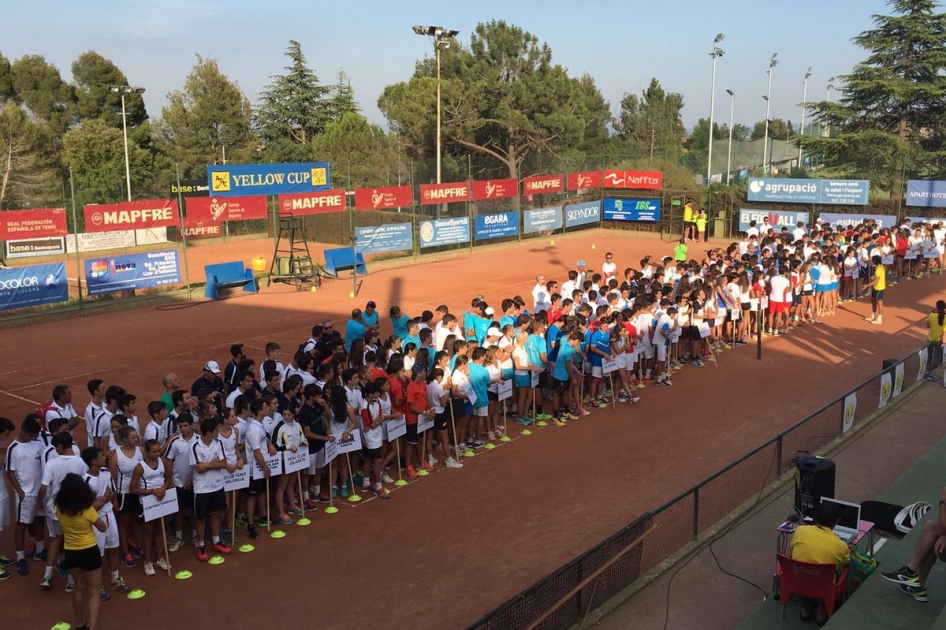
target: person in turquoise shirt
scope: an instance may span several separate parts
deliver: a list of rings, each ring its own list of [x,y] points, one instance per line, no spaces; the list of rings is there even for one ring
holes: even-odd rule
[[[475,395],[476,400],[472,404],[473,411],[472,416],[476,419],[472,442],[468,439],[467,446],[478,448],[485,446],[485,442],[478,437],[485,432],[488,413],[488,400],[487,389],[491,379],[488,371],[483,365],[487,350],[481,346],[473,350],[471,360],[468,365],[469,383]]]
[[[390,317],[392,321],[393,331],[394,335],[402,339],[407,336],[407,325],[410,319],[407,315],[403,314],[398,306],[393,306],[390,310]]]
[[[379,321],[379,314],[376,309],[376,303],[373,301],[368,301],[362,315],[362,321],[366,327],[378,329]]]
[[[345,343],[346,353],[350,352],[352,343],[357,339],[364,339],[367,328],[363,322],[361,309],[355,308],[352,312],[351,317],[346,324]]]
[[[547,326],[542,312],[532,323],[532,331],[529,336],[525,347],[530,363],[534,366],[538,366],[542,368],[539,374],[539,382],[536,389],[540,391],[545,388],[547,381],[547,367],[548,363],[547,354],[547,343],[544,335]],[[551,415],[544,412],[542,405],[542,396],[536,395],[535,405],[536,419],[543,420],[551,419]]]
[[[417,348],[420,348],[422,344],[419,335],[419,324],[415,321],[411,320],[407,322],[406,329],[406,334],[402,337],[403,341],[403,346],[405,346],[409,343],[414,343]]]
[[[557,349],[557,354],[551,371],[553,399],[553,422],[559,426],[563,426],[568,420],[578,420],[579,416],[572,413],[569,408],[569,403],[576,406],[572,399],[573,374],[580,378],[579,357],[578,348],[582,340],[581,332],[573,332],[567,338],[563,338]]]

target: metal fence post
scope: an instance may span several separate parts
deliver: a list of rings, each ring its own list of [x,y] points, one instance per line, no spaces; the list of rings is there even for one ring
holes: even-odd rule
[[[698,539],[699,533],[699,520],[700,510],[699,491],[701,486],[694,487],[693,519],[693,538],[694,540]]]
[[[776,465],[776,469],[777,475],[776,479],[780,479],[782,474],[783,450],[783,435],[779,434],[776,439],[777,460]]]

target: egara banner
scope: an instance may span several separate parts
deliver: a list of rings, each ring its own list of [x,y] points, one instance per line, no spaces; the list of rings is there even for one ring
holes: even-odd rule
[[[421,185],[421,205],[430,205],[444,203],[469,201],[471,197],[470,183],[464,182]]]
[[[604,187],[609,188],[632,189],[641,189],[658,190],[662,188],[662,172],[648,172],[608,170],[604,172]]]
[[[0,269],[0,310],[6,310],[64,302],[68,300],[68,287],[64,263],[49,264]]]
[[[503,179],[480,181],[473,181],[472,185],[473,199],[478,201],[508,198],[517,196],[518,192],[518,187],[517,180],[511,179]]]
[[[570,191],[580,191],[589,189],[602,188],[604,180],[602,171],[589,171],[587,172],[568,173],[567,178],[567,189]]]
[[[286,215],[290,214],[297,216],[338,212],[344,211],[347,207],[345,191],[340,189],[321,192],[279,195],[278,202],[280,214]]]
[[[231,197],[227,198],[207,197],[192,197],[187,199],[186,204],[187,215],[185,221],[185,227],[195,227],[199,225],[219,224],[225,221],[241,221],[268,218],[267,205],[267,198],[263,196],[252,196],[250,197]]]
[[[66,215],[64,209],[36,209],[32,210],[22,210],[0,211],[0,241],[4,241],[31,238],[63,236],[67,233]]]
[[[479,215],[475,216],[475,237],[477,241],[518,235],[519,229],[519,214],[513,211]]]
[[[527,177],[523,179],[523,193],[526,195],[560,192],[564,190],[564,177],[560,174],[555,175],[543,175]]]
[[[411,186],[398,186],[394,187],[361,188],[355,189],[355,210],[376,210],[393,209],[412,206],[413,201],[412,190]]]
[[[174,226],[179,224],[178,208],[175,200],[146,200],[109,204],[87,205],[83,207],[85,222],[85,228],[87,232],[103,232],[120,230],[143,229]]]
[[[331,188],[328,162],[319,163],[249,164],[211,165],[207,166],[208,182],[211,195],[219,196],[275,195],[293,193],[326,191]]]

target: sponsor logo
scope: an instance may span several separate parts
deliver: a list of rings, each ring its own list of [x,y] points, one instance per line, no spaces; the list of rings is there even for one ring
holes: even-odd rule
[[[107,260],[98,260],[96,261],[92,261],[90,265],[90,278],[100,278],[108,275],[109,267]]]
[[[374,208],[378,208],[384,200],[384,194],[376,190],[372,190],[371,195],[371,203]]]
[[[492,215],[485,215],[484,220],[484,225],[489,225],[508,224],[508,216],[505,214],[496,214]]]
[[[287,211],[332,208],[345,208],[344,192],[340,192],[332,194],[324,194],[286,199],[283,202],[283,209]],[[374,203],[374,194],[371,199]]]
[[[51,289],[57,287],[59,283],[58,278],[55,274],[50,273],[45,276],[44,280],[44,284],[47,289]]]
[[[435,231],[432,223],[428,221],[423,223],[420,228],[420,237],[423,242],[431,242],[434,236]]]
[[[152,223],[162,221],[171,221],[175,218],[172,209],[168,208],[159,208],[155,209],[132,210],[108,211],[95,211],[91,216],[91,221],[95,226],[108,225],[122,225],[142,223]]]
[[[566,212],[566,216],[569,221],[581,218],[597,218],[599,215],[599,209],[596,205],[592,207],[569,209]]]
[[[0,290],[13,290],[25,288],[39,287],[39,278],[35,276],[28,276],[21,278],[15,278],[8,280],[0,281]]]
[[[577,187],[579,190],[584,188],[589,187],[592,182],[592,178],[588,176],[579,174],[576,178],[577,182]]]
[[[229,172],[214,172],[212,179],[212,192],[229,192],[231,189],[230,176]]]
[[[460,186],[447,187],[432,189],[425,189],[424,194],[425,199],[431,200],[454,199],[454,198],[465,199],[468,197],[468,190],[466,185],[458,185]]]
[[[785,184],[776,182],[766,183],[765,180],[758,179],[752,181],[749,186],[751,191],[756,194],[763,191],[774,194],[783,193],[787,194],[802,193],[817,193],[819,189],[818,183],[816,182],[801,184],[794,183],[790,184]]]
[[[625,177],[623,172],[619,173],[612,172],[608,172],[605,176],[605,181],[607,186],[612,187],[622,187],[625,181]]]

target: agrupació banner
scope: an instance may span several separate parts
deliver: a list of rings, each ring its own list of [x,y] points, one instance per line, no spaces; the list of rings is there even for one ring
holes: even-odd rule
[[[826,205],[868,205],[870,182],[866,180],[800,179],[788,179],[749,178],[747,201],[794,203],[806,203]]]

